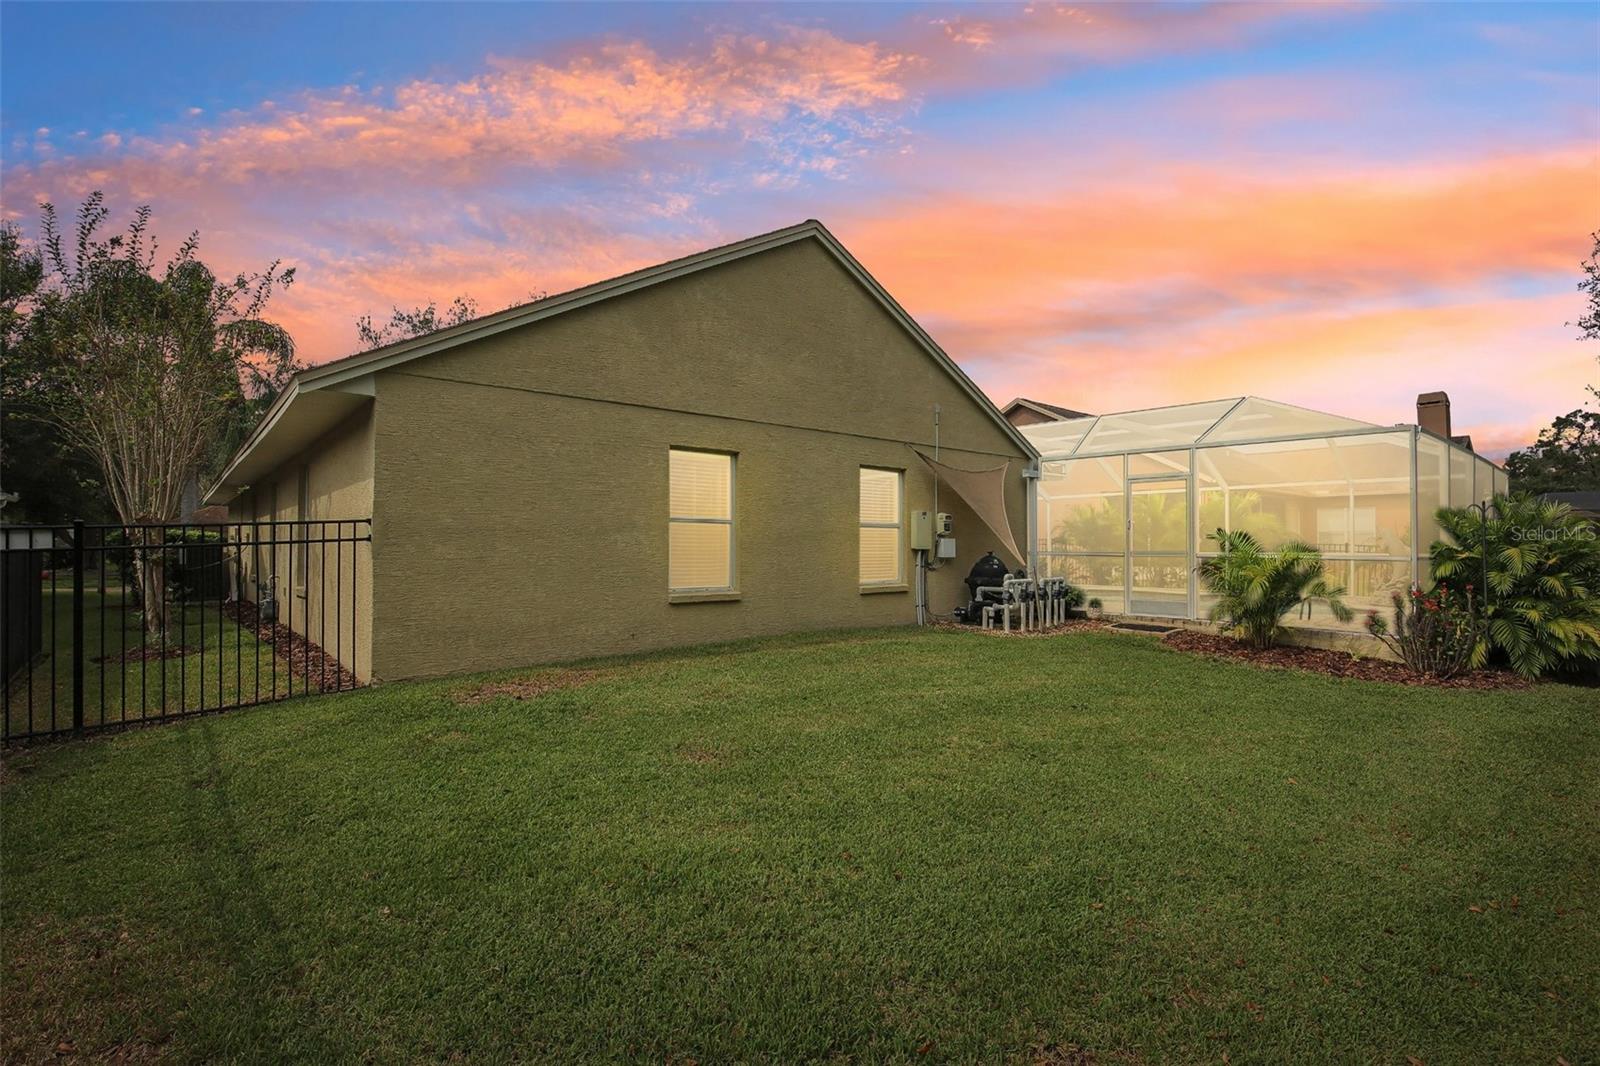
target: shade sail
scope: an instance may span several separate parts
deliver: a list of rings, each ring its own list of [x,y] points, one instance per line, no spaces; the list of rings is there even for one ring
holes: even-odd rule
[[[956,493],[977,516],[999,539],[999,546],[1011,555],[1017,564],[1025,568],[1027,564],[1026,557],[1018,546],[1011,529],[1005,503],[1005,488],[1009,466],[1005,464],[994,468],[974,471],[953,467],[934,460],[917,450],[917,455],[934,473],[939,480]]]

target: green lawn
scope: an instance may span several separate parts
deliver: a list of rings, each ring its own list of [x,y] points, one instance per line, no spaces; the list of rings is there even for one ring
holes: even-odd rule
[[[216,602],[172,607],[166,646],[192,648],[188,654],[142,660],[138,654],[142,648],[160,649],[161,637],[145,634],[140,618],[119,583],[99,593],[92,577],[85,593],[84,723],[115,723],[254,702],[288,694],[291,681],[286,644],[277,651],[222,614]],[[31,671],[13,680],[4,700],[9,737],[71,729],[72,723],[72,593],[63,579],[54,590],[45,584],[41,641],[46,649]],[[292,677],[297,694],[306,682],[297,672]],[[130,652],[133,658],[125,663],[117,661]]]
[[[531,700],[457,704],[466,681],[394,685],[7,755],[3,800],[3,1050],[18,1061],[72,1054],[220,1061],[449,1060],[1243,1062],[1589,1063],[1600,1059],[1600,698],[1594,690],[1545,685],[1530,692],[1443,692],[1268,671],[1185,656],[1146,638],[1096,633],[1033,640],[897,630],[797,638],[603,664],[596,680]]]

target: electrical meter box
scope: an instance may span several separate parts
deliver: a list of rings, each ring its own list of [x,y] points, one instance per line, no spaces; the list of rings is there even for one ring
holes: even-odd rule
[[[912,550],[932,550],[934,546],[934,517],[931,511],[925,510],[912,510],[911,515],[909,545]]]
[[[950,513],[936,513],[934,520],[934,534],[939,537],[953,537],[953,521]]]

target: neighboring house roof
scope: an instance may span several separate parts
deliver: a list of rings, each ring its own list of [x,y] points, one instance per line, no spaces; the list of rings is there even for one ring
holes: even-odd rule
[[[815,239],[845,268],[992,419],[1026,456],[1033,457],[1038,453],[948,355],[818,220],[813,220],[686,256],[485,316],[472,321],[322,364],[296,374],[203,498],[206,503],[225,503],[253,479],[296,454],[374,395],[371,380],[373,373],[478,339],[801,240]]]
[[[1544,493],[1540,496],[1546,500],[1568,504],[1576,512],[1586,517],[1600,520],[1600,491],[1565,491]]]
[[[1074,410],[1060,406],[1030,399],[1018,397],[1013,399],[1001,408],[1003,414],[1008,415],[1014,410],[1020,407],[1032,410],[1042,415],[1055,419],[1070,419],[1086,417],[1090,417],[1089,413]]]

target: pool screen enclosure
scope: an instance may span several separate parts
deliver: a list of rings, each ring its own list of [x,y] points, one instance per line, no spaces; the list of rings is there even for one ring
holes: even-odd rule
[[[1320,549],[1331,579],[1344,587],[1358,627],[1366,610],[1388,608],[1390,593],[1427,579],[1428,547],[1442,536],[1434,516],[1439,506],[1464,506],[1508,491],[1505,471],[1461,446],[1410,424],[1385,427],[1251,396],[1030,425],[1019,430],[1041,453],[1033,503],[1033,565],[1037,575],[1067,578],[1111,613],[1201,619],[1211,605],[1194,567],[1217,550],[1216,530],[1246,530],[1270,549],[1296,539]],[[1322,607],[1313,607],[1290,623],[1327,628],[1342,628]]]

